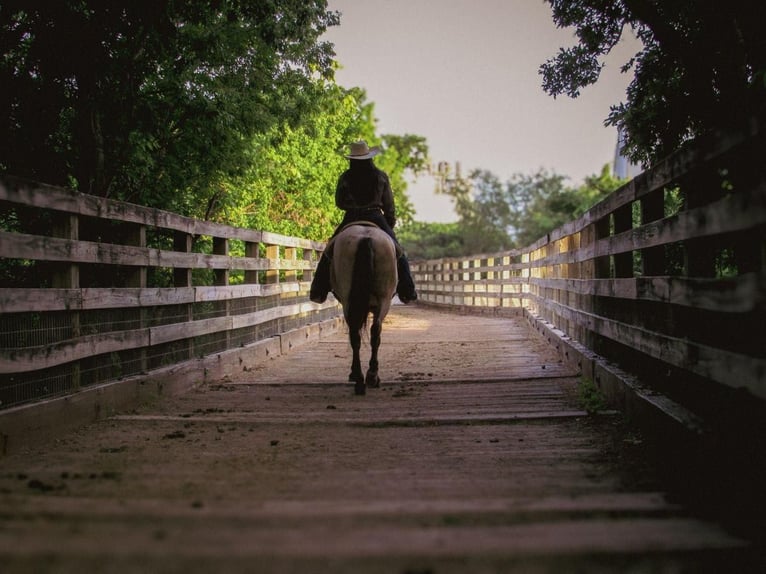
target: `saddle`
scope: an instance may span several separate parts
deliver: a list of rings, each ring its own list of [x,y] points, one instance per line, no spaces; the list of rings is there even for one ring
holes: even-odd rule
[[[323,253],[332,261],[335,240],[340,233],[350,227],[355,226],[360,226],[373,227],[379,229],[381,229],[379,225],[369,221],[360,220],[352,222],[342,227],[338,233],[332,238],[328,242]],[[398,242],[392,238],[395,246],[396,254],[397,259],[404,255],[404,251]]]

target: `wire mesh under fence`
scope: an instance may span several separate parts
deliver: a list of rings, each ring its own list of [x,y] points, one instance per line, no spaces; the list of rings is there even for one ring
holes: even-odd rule
[[[225,351],[231,347],[229,331],[222,331],[199,336],[193,339],[193,353],[195,357],[203,357],[208,355]]]
[[[318,313],[317,311],[312,311],[310,312],[297,314],[292,316],[286,317],[280,319],[279,328],[280,332],[285,332],[306,326],[319,320]]]
[[[259,297],[247,297],[245,298],[238,298],[230,301],[229,311],[231,315],[241,315],[256,312],[258,309],[258,305]]]
[[[189,313],[189,304],[179,304],[177,305],[166,305],[149,308],[146,318],[146,326],[152,327],[177,323],[183,323],[190,320]]]
[[[227,310],[230,305],[230,301],[224,300],[220,301],[209,301],[199,302],[192,304],[192,315],[194,320],[208,319],[225,316],[230,313]]]
[[[264,310],[274,308],[280,306],[281,302],[280,295],[271,295],[269,296],[261,297],[257,299],[257,310]]]
[[[193,345],[190,340],[185,340],[176,341],[152,346],[147,349],[147,368],[151,370],[169,366],[178,363],[186,361],[193,357]]]
[[[147,359],[146,352],[140,348],[102,354],[85,358],[80,361],[80,385],[84,387],[117,380],[145,372],[147,368]]]
[[[230,341],[229,339],[230,349],[243,347],[258,341],[258,331],[257,326],[249,326],[230,331]]]
[[[80,336],[97,334],[111,332],[135,330],[145,326],[142,322],[142,309],[134,307],[124,307],[99,310],[82,311],[78,313],[79,331]]]
[[[279,323],[280,319],[274,319],[263,323],[256,326],[256,336],[258,341],[271,337],[273,337],[280,334]]]
[[[317,313],[316,318],[319,321],[324,321],[332,319],[342,315],[342,310],[339,306],[337,307],[333,307],[325,308],[321,310]]]
[[[8,313],[0,314],[0,348],[7,349],[17,349],[29,347],[36,347],[51,344],[70,339],[74,336],[76,326],[79,318],[76,314],[68,312],[32,312],[30,313]]]
[[[69,363],[49,368],[31,372],[8,374],[0,374],[0,410],[6,409],[32,402],[55,397],[70,393],[78,388],[79,372],[79,363]]]
[[[304,301],[305,295],[297,292],[288,292],[280,295],[280,305],[289,305]]]

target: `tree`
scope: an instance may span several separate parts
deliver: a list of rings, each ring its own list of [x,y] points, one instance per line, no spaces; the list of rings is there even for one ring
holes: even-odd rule
[[[566,186],[566,177],[542,170],[531,176],[516,174],[506,184],[506,194],[510,205],[513,234],[516,246],[529,245],[551,231],[576,218],[617,189],[624,181],[613,177],[608,165],[604,165],[600,174],[587,177],[582,185],[575,187]]]
[[[406,225],[413,221],[414,208],[406,192],[408,186],[405,175],[412,175],[416,177],[424,172],[429,164],[428,147],[426,140],[421,136],[410,134],[399,135],[389,134],[382,134],[381,141],[384,152],[375,159],[376,165],[388,174],[395,200],[397,220],[397,225]]]
[[[319,240],[328,237],[341,218],[334,204],[334,191],[338,175],[348,163],[341,155],[346,143],[356,137],[356,132],[369,130],[372,105],[364,103],[364,92],[356,89],[346,91],[331,82],[315,92],[321,100],[318,110],[304,117],[299,125],[292,128],[287,120],[252,139],[249,166],[244,173],[226,181],[220,207],[215,216],[217,220],[239,226],[313,238]]]
[[[449,173],[442,174],[444,180],[440,191],[453,199],[455,212],[459,218],[464,254],[473,254],[497,251],[509,248],[513,244],[508,233],[510,222],[510,211],[500,180],[493,174],[485,170],[473,170],[466,179],[456,173],[454,177]]]
[[[212,219],[232,224],[321,240],[328,238],[342,218],[342,212],[335,207],[335,189],[338,177],[349,165],[345,156],[350,142],[363,138],[373,143],[382,143],[385,151],[375,162],[389,174],[396,199],[398,220],[405,223],[411,219],[412,209],[406,193],[405,172],[415,173],[427,163],[428,148],[423,137],[411,135],[400,136],[388,135],[378,137],[374,115],[374,104],[367,102],[364,90],[357,88],[345,89],[332,82],[316,82],[313,92],[318,109],[305,115],[295,127],[286,120],[254,138],[251,145],[249,166],[242,175],[226,179],[215,198],[215,205],[210,214]]]
[[[618,42],[626,29],[631,29],[643,43],[643,49],[623,66],[623,71],[634,69],[634,79],[628,88],[626,102],[613,106],[605,124],[622,127],[626,134],[625,154],[636,162],[650,163],[674,151],[687,140],[703,134],[736,126],[751,116],[763,114],[766,109],[766,40],[762,28],[761,5],[757,2],[738,0],[723,2],[715,0],[546,0],[551,4],[554,20],[559,27],[574,26],[579,42],[575,47],[564,48],[541,66],[544,90],[555,97],[562,94],[577,98],[581,89],[597,81],[603,65],[602,59]]]
[[[578,187],[566,186],[566,177],[543,170],[531,175],[517,173],[503,183],[493,173],[475,169],[467,179],[446,176],[442,192],[452,197],[459,220],[459,240],[441,241],[460,251],[451,255],[466,255],[504,250],[513,247],[523,247],[531,244],[554,229],[580,216],[588,209],[614,191],[625,182],[612,176],[609,166],[605,165],[600,174],[590,176]],[[432,235],[442,230],[412,227],[408,234],[409,245],[418,245],[422,243],[421,237]]]
[[[448,223],[426,223],[413,221],[402,227],[397,233],[397,238],[406,251],[410,260],[423,260],[443,258],[469,254],[465,247],[463,230],[458,222]]]
[[[509,204],[512,233],[516,245],[524,246],[532,243],[553,229],[573,218],[578,203],[576,191],[565,187],[566,177],[541,170],[532,175],[516,174],[506,182],[505,195]]]
[[[249,160],[252,137],[280,122],[294,123],[314,106],[314,79],[333,76],[332,46],[319,38],[328,26],[338,23],[338,14],[326,11],[326,0],[274,0],[267,2],[137,0],[121,3],[96,0],[60,0],[56,2],[10,0],[0,5],[0,85],[0,170],[93,193],[195,214],[215,196],[222,179],[242,172]]]

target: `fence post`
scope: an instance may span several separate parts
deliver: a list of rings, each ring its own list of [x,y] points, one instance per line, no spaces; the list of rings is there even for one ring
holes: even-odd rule
[[[279,258],[279,245],[266,245],[266,258],[273,262],[277,262]],[[279,267],[275,269],[270,269],[266,271],[266,279],[265,283],[270,284],[279,283],[279,276],[280,272]]]
[[[178,252],[190,253],[192,250],[192,237],[190,234],[180,231],[176,231],[174,234],[173,249]],[[192,284],[192,272],[191,268],[174,268],[173,273],[175,287],[190,287]]]
[[[213,254],[228,256],[229,252],[229,243],[228,238],[213,237]],[[214,285],[219,286],[225,286],[229,284],[229,269],[214,269]]]
[[[58,214],[52,229],[52,236],[76,241],[79,239],[79,217],[75,214]],[[79,265],[75,263],[66,264],[55,273],[51,279],[53,288],[80,289],[80,272]],[[69,317],[71,328],[71,335],[74,340],[81,336],[80,312],[74,311],[69,313]],[[71,364],[72,390],[78,390],[81,385],[81,368],[80,361],[76,361]]]
[[[228,238],[222,237],[213,237],[213,254],[227,256],[229,255],[229,243]],[[224,269],[214,269],[214,286],[227,286],[229,283],[229,268]],[[225,316],[228,317],[231,315],[231,301],[228,297],[224,302],[224,308]],[[232,334],[230,329],[225,331],[226,350],[231,348],[231,340]]]
[[[664,187],[641,198],[640,202],[641,208],[641,224],[645,225],[653,221],[661,220],[664,216],[664,206],[665,202],[664,193]],[[644,276],[659,276],[665,274],[665,252],[663,246],[648,248],[641,250],[641,254],[642,272]]]
[[[181,231],[174,232],[174,251],[189,253],[192,251],[192,235]],[[174,268],[173,273],[175,288],[192,286],[192,268]],[[190,323],[194,320],[194,303],[185,304],[186,310],[186,321]],[[192,358],[194,354],[194,340],[190,338],[186,340],[186,352],[187,358]]]
[[[717,248],[717,243],[715,239],[708,237],[688,240],[685,243],[685,251],[684,274],[688,277],[715,277],[715,259]],[[681,185],[681,191],[684,197],[684,209],[689,210],[705,205],[722,195],[720,188],[716,189],[718,178],[708,169],[699,168],[697,171],[687,176]]]
[[[317,252],[311,249],[303,249],[303,261],[313,262],[315,260]],[[307,282],[312,282],[314,275],[314,268],[308,268],[303,270],[302,275],[302,281]]]
[[[79,240],[79,217],[74,214],[58,214],[52,228],[52,236],[75,241]],[[75,263],[65,264],[55,272],[52,278],[52,285],[56,288],[76,289],[80,287],[80,280],[79,265]]]
[[[632,229],[632,203],[628,203],[614,211],[614,233],[615,235]],[[615,277],[620,278],[626,278],[633,277],[633,251],[614,254]]]
[[[245,257],[259,259],[259,243],[255,242],[249,242],[245,242]],[[244,282],[247,284],[259,284],[259,270],[245,270],[244,277]]]
[[[126,245],[131,245],[141,247],[146,247],[146,226],[142,224],[136,224],[129,227],[125,240]],[[147,287],[147,266],[139,266],[133,270],[126,280],[126,287],[130,287],[142,289]],[[149,325],[149,310],[142,305],[139,309],[139,328],[144,329]],[[146,347],[142,347],[139,352],[140,370],[145,373],[148,369],[148,356]]]
[[[293,265],[297,260],[297,249],[294,247],[284,247],[284,259],[291,262]],[[297,271],[294,269],[289,269],[285,271],[285,282],[293,282],[297,281]]]

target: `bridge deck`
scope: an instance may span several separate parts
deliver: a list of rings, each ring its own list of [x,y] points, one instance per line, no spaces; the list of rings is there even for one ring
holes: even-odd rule
[[[237,377],[89,427],[40,449],[0,460],[0,555],[4,572],[50,571],[171,572],[399,572],[404,573],[613,571],[745,571],[753,554],[745,540],[671,502],[643,454],[640,439],[627,431],[616,416],[589,417],[578,408],[574,395],[575,374],[560,364],[551,349],[520,319],[495,319],[434,313],[420,308],[396,306],[383,331],[382,388],[356,398],[346,380],[351,355],[344,334],[303,347]]]

